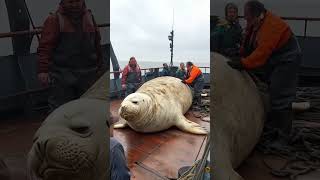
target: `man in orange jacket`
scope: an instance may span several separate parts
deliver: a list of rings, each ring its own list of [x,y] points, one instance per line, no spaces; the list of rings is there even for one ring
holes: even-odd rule
[[[292,103],[296,97],[297,75],[301,61],[301,51],[295,36],[286,22],[265,9],[263,4],[254,0],[246,2],[244,9],[244,13],[247,24],[247,31],[240,53],[242,57],[228,62],[230,66],[236,69],[244,69],[248,71],[256,70],[255,74],[269,85],[269,92],[271,100],[271,111],[268,117],[267,126],[278,130],[281,140],[288,138],[292,128],[292,118],[293,120]]]
[[[202,73],[200,69],[191,62],[187,62],[186,64],[187,70],[187,78],[186,80],[182,80],[182,82],[193,87],[194,93],[194,104],[201,104],[201,92],[204,86],[204,78]]]

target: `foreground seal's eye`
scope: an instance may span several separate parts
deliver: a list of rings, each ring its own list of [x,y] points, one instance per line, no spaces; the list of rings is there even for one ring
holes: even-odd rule
[[[89,127],[75,127],[71,128],[71,129],[76,132],[81,134],[85,134],[89,132]]]
[[[133,104],[138,104],[138,101],[132,101]]]

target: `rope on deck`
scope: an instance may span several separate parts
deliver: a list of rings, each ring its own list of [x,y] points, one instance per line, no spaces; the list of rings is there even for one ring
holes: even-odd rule
[[[311,108],[304,112],[299,112],[295,114],[295,118],[293,122],[293,127],[289,143],[286,145],[279,145],[270,147],[270,143],[277,138],[275,130],[265,129],[258,145],[257,144],[257,149],[265,154],[274,155],[282,158],[286,160],[285,164],[282,168],[278,169],[272,167],[265,162],[266,165],[271,169],[271,173],[276,176],[283,177],[290,177],[291,180],[295,179],[298,175],[302,175],[312,171],[320,169],[320,87],[298,87],[297,90],[297,96],[296,101],[311,101]]]
[[[211,141],[210,140],[210,136],[207,137],[207,142],[204,151],[204,153],[201,158],[192,165],[189,170],[188,170],[179,178],[176,180],[203,180],[205,175],[205,173],[210,173],[210,167],[208,166],[207,159],[210,152]]]
[[[209,117],[210,115],[210,89],[203,89],[202,92],[202,94],[206,94],[206,96],[202,97],[201,98],[201,104],[196,104],[192,105],[192,107],[193,113],[192,113],[194,117],[199,118],[203,121],[208,122],[210,122],[210,120],[206,120],[205,116],[206,117]]]

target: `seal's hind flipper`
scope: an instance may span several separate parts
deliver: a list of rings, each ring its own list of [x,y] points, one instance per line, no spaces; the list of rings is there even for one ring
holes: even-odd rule
[[[208,132],[205,128],[200,125],[189,120],[182,115],[181,115],[177,117],[179,118],[178,119],[176,125],[178,128],[184,131],[195,134],[200,134],[204,135],[209,133]]]

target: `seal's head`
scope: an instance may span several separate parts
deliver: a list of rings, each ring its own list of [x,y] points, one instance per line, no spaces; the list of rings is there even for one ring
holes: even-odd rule
[[[35,134],[33,141],[33,145],[28,155],[28,170],[30,179],[54,180],[52,179],[71,180],[75,179],[80,180],[98,179],[97,180],[106,178],[106,170],[108,151],[107,144],[106,121],[107,113],[106,109],[107,105],[104,101],[87,99],[81,99],[73,101],[61,106],[50,114]]]
[[[119,115],[124,119],[129,122],[136,121],[136,120],[141,118],[144,114],[149,112],[150,110],[150,106],[152,101],[150,96],[146,94],[142,93],[132,93],[125,98],[121,104],[119,111]]]

